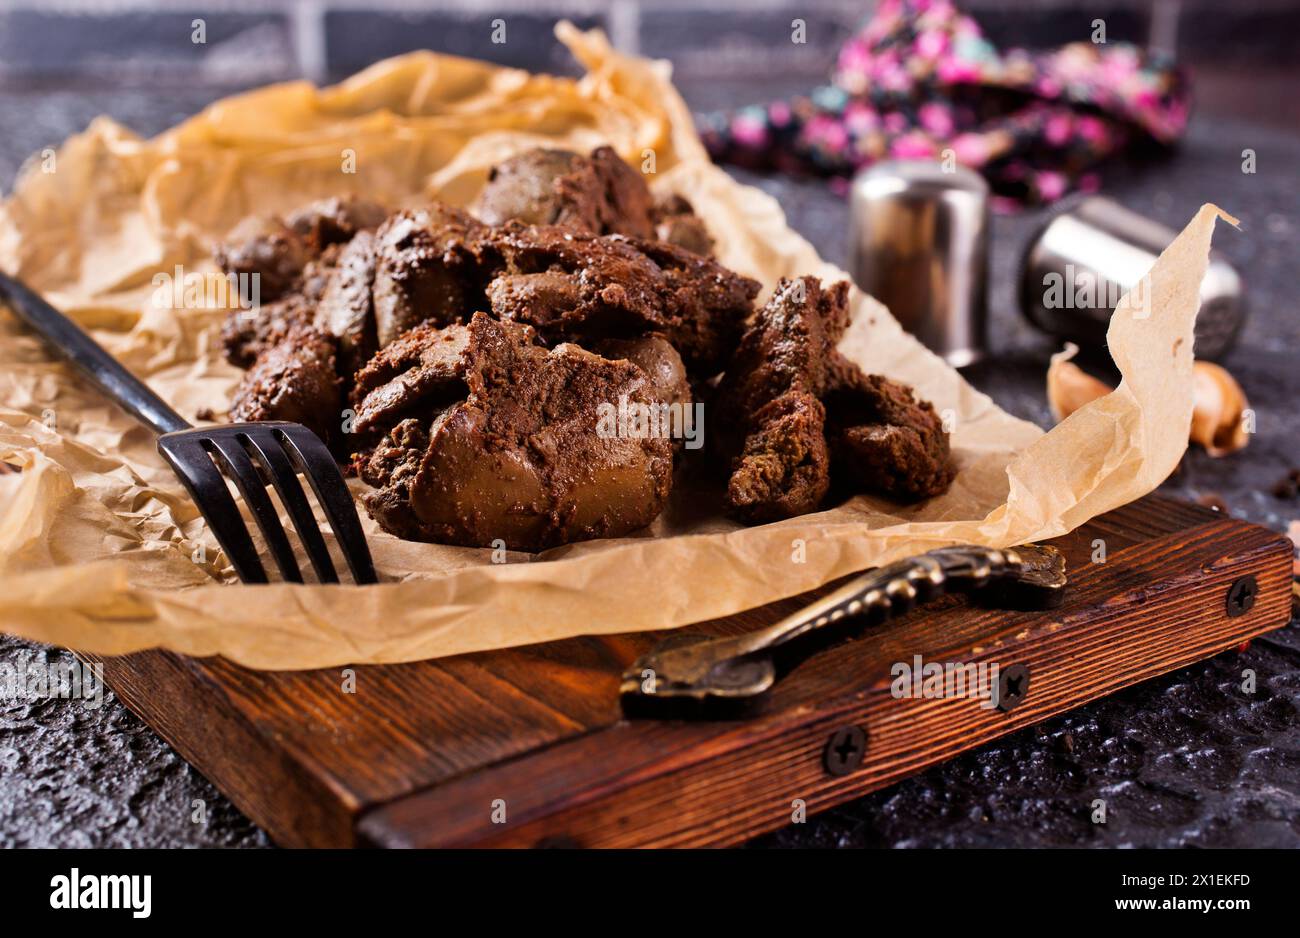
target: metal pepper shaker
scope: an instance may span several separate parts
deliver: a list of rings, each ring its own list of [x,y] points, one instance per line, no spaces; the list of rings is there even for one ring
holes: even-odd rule
[[[1025,248],[1020,271],[1019,292],[1022,311],[1029,321],[1059,339],[1070,341],[1095,354],[1103,351],[1110,317],[1120,297],[1137,286],[1160,254],[1175,238],[1177,233],[1102,196],[1086,196],[1067,202],[1042,225]],[[1200,291],[1201,306],[1195,326],[1195,354],[1198,359],[1218,360],[1234,346],[1246,313],[1242,279],[1222,255],[1212,250]]]
[[[989,204],[989,188],[982,176],[968,168],[931,161],[884,161],[862,170],[851,185],[851,270],[858,287],[886,305],[901,325],[956,368],[981,359],[986,349]]]

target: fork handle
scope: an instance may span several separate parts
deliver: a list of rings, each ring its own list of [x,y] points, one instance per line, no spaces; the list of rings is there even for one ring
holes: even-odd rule
[[[78,368],[81,372],[119,405],[159,434],[188,429],[191,425],[157,395],[116,360],[78,325],[16,279],[0,272],[0,297],[12,308],[19,318],[42,336],[58,354]]]

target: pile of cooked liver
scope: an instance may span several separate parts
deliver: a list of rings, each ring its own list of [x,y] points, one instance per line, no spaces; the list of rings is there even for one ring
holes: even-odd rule
[[[848,323],[848,283],[824,286],[814,277],[782,281],[767,304],[754,310],[759,284],[717,263],[705,221],[678,195],[656,203],[642,177],[607,147],[585,156],[561,150],[531,150],[496,167],[471,211],[440,204],[394,212],[354,196],[314,203],[285,218],[258,218],[240,225],[216,252],[227,273],[259,275],[260,305],[231,312],[221,334],[229,360],[247,370],[229,409],[231,421],[291,420],[307,425],[369,486],[364,506],[385,530],[407,539],[534,551],[590,538],[627,536],[650,524],[664,510],[673,482],[675,464],[694,459],[718,470],[717,490],[733,517],[751,524],[817,511],[831,493],[867,492],[909,502],[944,492],[952,479],[947,435],[933,409],[901,384],[863,372],[835,349]],[[667,432],[704,400],[709,446],[693,453]],[[647,414],[658,408],[663,422],[621,423],[626,413]]]

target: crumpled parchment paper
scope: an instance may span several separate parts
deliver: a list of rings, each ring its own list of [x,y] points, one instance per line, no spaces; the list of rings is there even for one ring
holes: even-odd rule
[[[154,436],[101,397],[0,308],[0,459],[21,471],[0,474],[0,628],[14,634],[107,655],[158,646],[192,655],[220,654],[253,668],[284,669],[412,660],[590,634],[673,627],[725,615],[802,592],[846,574],[955,541],[1003,546],[1056,536],[1155,488],[1175,467],[1185,448],[1192,405],[1192,329],[1217,208],[1205,205],[1150,271],[1150,310],[1125,298],[1110,323],[1109,346],[1124,378],[1116,391],[1082,408],[1048,433],[1006,414],[900,328],[882,305],[855,291],[854,321],[842,349],[865,368],[912,384],[950,419],[959,474],[947,495],[907,508],[869,497],[776,524],[743,528],[721,517],[716,493],[679,489],[664,515],[643,536],[584,543],[494,564],[491,551],[398,541],[365,521],[383,584],[371,587],[232,583],[228,566],[181,486],[156,454]],[[618,55],[599,32],[582,33],[563,23],[557,31],[588,71],[582,80],[558,79],[425,52],[382,62],[333,88],[284,83],[225,100],[150,141],[103,117],[24,173],[0,212],[0,263],[75,318],[185,416],[224,411],[240,374],[222,360],[217,334],[224,310],[159,302],[152,279],[158,271],[212,271],[212,243],[248,214],[288,210],[314,199],[354,190],[398,206],[436,197],[463,204],[472,199],[493,162],[539,143],[585,151],[608,142],[635,166],[654,156],[653,189],[686,195],[710,227],[722,262],[771,288],[782,274],[844,277],[786,225],[780,208],[767,194],[739,185],[707,161],[666,64]]]

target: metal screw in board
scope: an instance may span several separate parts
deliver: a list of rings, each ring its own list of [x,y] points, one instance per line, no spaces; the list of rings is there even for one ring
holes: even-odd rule
[[[1256,578],[1252,575],[1246,575],[1233,582],[1228,591],[1226,598],[1226,609],[1228,617],[1234,617],[1242,615],[1253,607],[1259,590]]]
[[[1016,664],[1000,670],[998,680],[998,697],[997,708],[1004,712],[1011,710],[1022,702],[1027,695],[1030,684],[1030,672],[1028,667],[1022,664]]]
[[[823,762],[826,772],[833,776],[847,775],[861,765],[866,751],[867,737],[865,731],[856,725],[847,725],[837,730],[830,736],[823,753]]]

